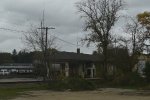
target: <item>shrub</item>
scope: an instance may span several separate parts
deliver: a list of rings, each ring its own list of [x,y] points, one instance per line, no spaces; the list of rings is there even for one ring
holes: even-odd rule
[[[49,81],[48,88],[52,90],[61,91],[66,90],[67,84],[65,81],[59,80],[61,81]]]
[[[116,77],[115,78],[112,83],[117,86],[138,86],[143,84],[144,82],[143,78],[141,77],[140,76],[137,72],[127,72],[129,73],[119,75]]]
[[[143,71],[146,79],[148,83],[149,81],[150,83],[150,62],[147,62],[145,67]]]
[[[67,78],[68,87],[69,89],[74,90],[91,90],[95,89],[95,84],[90,81],[80,78],[69,78],[68,80]]]
[[[49,89],[54,90],[58,90],[60,91],[63,90],[61,91],[66,90],[68,89],[73,91],[86,90],[94,90],[96,88],[95,84],[90,81],[88,81],[84,79],[76,77],[72,77],[74,78],[67,78],[63,80],[55,81],[53,81],[49,82]]]

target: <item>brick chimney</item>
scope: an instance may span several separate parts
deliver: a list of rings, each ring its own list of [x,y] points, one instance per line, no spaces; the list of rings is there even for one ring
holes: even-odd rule
[[[77,54],[80,54],[80,48],[77,48]]]

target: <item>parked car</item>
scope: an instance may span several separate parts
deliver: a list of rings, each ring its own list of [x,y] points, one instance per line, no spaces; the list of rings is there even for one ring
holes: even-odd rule
[[[11,73],[9,71],[5,70],[1,70],[0,73],[0,75],[9,75]]]

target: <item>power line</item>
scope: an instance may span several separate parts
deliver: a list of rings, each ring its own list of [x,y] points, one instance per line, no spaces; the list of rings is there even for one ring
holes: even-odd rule
[[[30,32],[29,30],[29,32],[21,30],[18,30],[6,28],[0,28],[0,30],[4,30],[14,32],[27,33],[33,33],[35,32]],[[76,46],[76,44],[70,42],[60,38],[61,37],[55,36],[51,34],[51,37],[52,35],[55,39],[56,38],[61,41],[71,45],[74,46]],[[79,46],[83,48],[83,46],[81,45],[77,45]],[[93,47],[94,46],[89,46],[89,47]],[[94,48],[95,48],[96,47],[94,47]]]
[[[75,46],[77,45],[70,42],[64,40],[60,38],[53,35],[52,36],[54,37],[61,41],[62,41],[71,45]]]
[[[4,30],[13,32],[17,32],[26,33],[30,33],[28,32],[17,30],[6,28],[0,28],[2,30]]]
[[[5,28],[0,28],[1,30],[5,30],[13,32],[17,32],[26,33],[32,33],[34,32],[29,32],[18,30],[11,29]],[[77,46],[75,45],[77,44],[74,44],[65,40],[62,39],[56,36],[52,35],[50,35],[58,39],[59,40],[69,44]]]
[[[66,41],[60,38],[60,42],[61,41],[65,42],[74,46],[78,46],[83,47],[83,45],[82,44],[80,45],[79,46],[79,42],[76,44]],[[97,45],[93,46],[89,46],[87,47],[93,48],[97,47],[95,46]],[[62,32],[56,31],[54,31],[58,34]],[[53,35],[55,37],[59,39],[58,35],[57,37]]]

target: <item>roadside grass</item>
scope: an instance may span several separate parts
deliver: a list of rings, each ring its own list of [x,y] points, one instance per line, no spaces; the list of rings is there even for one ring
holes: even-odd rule
[[[46,83],[19,83],[15,84],[0,84],[0,100],[9,100],[14,98],[18,96],[25,95],[29,95],[31,94],[26,94],[30,91],[48,90],[51,90],[50,85],[50,84]],[[145,85],[145,87],[144,89],[142,85],[142,87],[140,86],[133,85],[121,86],[117,86],[109,83],[108,85],[107,83],[103,84],[97,83],[96,89],[103,88],[115,88],[130,89],[139,89],[150,90],[150,85]],[[53,85],[51,84],[51,87],[57,89],[59,88],[60,90],[62,87],[62,85],[60,84]],[[74,88],[76,88],[75,86]],[[78,87],[78,84],[77,85]]]
[[[144,90],[149,90],[150,92],[150,82],[149,84],[142,87],[140,88]]]
[[[45,83],[22,83],[18,84],[4,84],[2,85],[1,83],[0,88],[0,100],[6,100],[14,98],[20,95],[24,95],[27,91],[42,90],[46,90],[48,87],[49,86]]]

